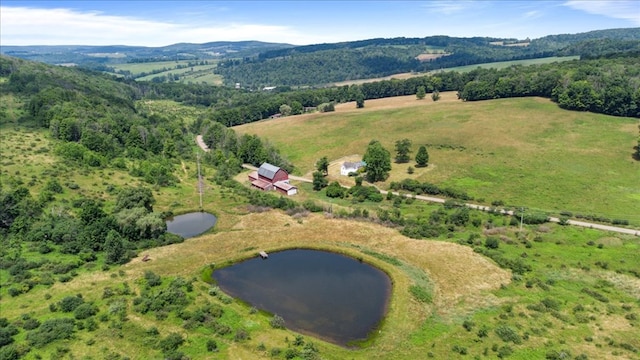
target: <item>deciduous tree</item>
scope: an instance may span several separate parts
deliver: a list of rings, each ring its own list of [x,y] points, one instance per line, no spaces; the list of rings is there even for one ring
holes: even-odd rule
[[[363,157],[363,161],[366,162],[366,179],[370,182],[383,181],[388,177],[388,173],[391,169],[391,160],[389,151],[384,148],[378,140],[372,140],[369,144],[367,149]]]
[[[317,171],[321,172],[323,175],[327,175],[328,174],[328,170],[329,162],[327,157],[325,156],[321,157],[316,163],[316,167]]]
[[[313,190],[318,191],[327,186],[328,182],[323,173],[319,171],[317,171],[313,173]]]

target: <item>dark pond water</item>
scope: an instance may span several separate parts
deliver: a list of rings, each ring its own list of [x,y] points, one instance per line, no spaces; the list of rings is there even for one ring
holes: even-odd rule
[[[167,232],[181,236],[184,238],[188,238],[196,236],[203,233],[215,225],[217,219],[214,215],[204,212],[194,212],[180,215],[167,219],[166,223],[167,225]]]
[[[379,323],[386,312],[391,288],[391,282],[388,276],[380,270],[349,257],[329,252],[297,249],[271,253],[268,259],[264,260],[257,257],[231,266],[214,271],[213,276],[219,287],[228,294],[249,303],[257,308],[276,314],[284,318],[286,327],[296,331],[312,335],[337,344],[345,346],[351,341],[364,339]]]

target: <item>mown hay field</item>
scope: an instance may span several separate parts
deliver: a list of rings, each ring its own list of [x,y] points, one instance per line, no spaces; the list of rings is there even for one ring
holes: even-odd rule
[[[458,101],[454,92],[443,93],[440,101],[434,103],[431,99],[417,100],[414,95],[366,101],[364,109],[356,109],[355,103],[339,104],[335,112],[307,114],[247,124],[234,128],[240,133],[254,133],[274,143],[302,174],[309,174],[320,157],[327,156],[331,161],[355,154],[364,154],[368,143],[377,138],[394,157],[395,141],[407,138],[412,140],[413,156],[420,145],[426,145],[430,156],[429,167],[416,169],[415,174],[409,175],[406,170],[416,163],[394,164],[388,181],[376,184],[385,189],[390,182],[410,178],[466,191],[479,202],[489,203],[500,200],[511,206],[525,206],[551,212],[569,211],[575,214],[594,214],[616,219],[624,219],[640,225],[640,163],[631,157],[637,136],[637,119],[562,110],[548,99],[538,98],[503,99],[475,102]]]

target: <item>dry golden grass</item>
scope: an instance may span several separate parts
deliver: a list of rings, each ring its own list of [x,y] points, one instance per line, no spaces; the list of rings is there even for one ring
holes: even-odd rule
[[[151,270],[159,274],[191,276],[200,268],[213,262],[217,264],[246,257],[253,257],[258,250],[272,251],[291,247],[326,248],[361,256],[349,244],[356,245],[395,257],[426,271],[435,284],[435,309],[444,314],[455,310],[457,304],[464,302],[471,305],[486,302],[487,292],[511,281],[510,274],[483,257],[473,252],[471,248],[445,242],[416,240],[407,238],[390,229],[371,223],[326,218],[321,215],[310,215],[300,223],[280,212],[272,211],[243,216],[231,230],[188,240],[183,244],[172,245],[147,251],[153,261],[144,263],[135,259],[124,267],[131,276],[141,276],[145,270]],[[395,274],[394,281],[398,282],[402,275]]]

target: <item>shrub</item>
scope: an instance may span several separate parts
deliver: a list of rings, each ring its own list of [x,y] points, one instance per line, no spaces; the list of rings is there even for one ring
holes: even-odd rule
[[[274,315],[270,322],[271,327],[277,329],[281,329],[285,328],[285,321],[282,317],[278,315]]]
[[[520,344],[522,343],[522,339],[520,335],[518,334],[516,330],[507,325],[500,325],[502,326],[498,326],[495,330],[496,335],[501,338],[504,342],[512,342],[515,344]]]
[[[17,334],[18,330],[15,326],[11,325],[7,325],[7,326],[0,327],[0,347],[10,344],[14,341],[13,336]]]
[[[597,300],[604,303],[608,303],[609,301],[609,299],[607,297],[596,291],[588,288],[583,288],[581,291],[586,294],[587,294]]]
[[[462,325],[467,331],[471,331],[475,325],[475,323],[473,321],[469,320],[465,320]]]
[[[485,247],[489,248],[490,249],[497,249],[499,246],[499,239],[495,237],[487,237],[485,240]]]
[[[559,351],[555,350],[551,350],[546,353],[545,358],[545,359],[550,360],[554,360],[571,359],[571,354],[569,350],[561,350]]]
[[[466,355],[467,353],[467,348],[456,344],[452,347],[452,351],[460,354],[461,355]]]
[[[87,319],[88,318],[95,315],[96,314],[98,309],[92,304],[87,303],[83,303],[74,309],[74,317],[79,320]]]
[[[294,348],[288,348],[285,352],[284,357],[285,355],[285,359],[293,359],[299,356],[299,352],[298,349]]]
[[[512,354],[513,353],[513,349],[511,347],[507,346],[503,346],[498,349],[498,355],[497,353],[498,358],[505,358]]]
[[[27,333],[26,339],[30,345],[40,348],[56,340],[63,339],[67,339],[71,338],[74,332],[75,324],[75,320],[70,318],[56,318],[47,320],[40,325],[40,327]]]
[[[23,327],[26,330],[33,330],[37,328],[41,325],[41,322],[37,319],[33,318],[29,318],[24,322]]]
[[[236,332],[234,338],[235,341],[240,342],[249,339],[249,333],[244,329],[240,328],[236,330]]]
[[[216,341],[212,339],[209,339],[206,344],[207,351],[211,352],[215,352],[218,351],[218,345]]]
[[[59,309],[64,312],[70,312],[74,311],[77,307],[84,303],[84,301],[82,297],[76,296],[68,296],[64,298],[57,304],[59,305]]]
[[[158,345],[161,350],[166,353],[177,350],[179,346],[183,344],[185,340],[180,334],[173,332],[168,335],[164,338],[159,341]]]

